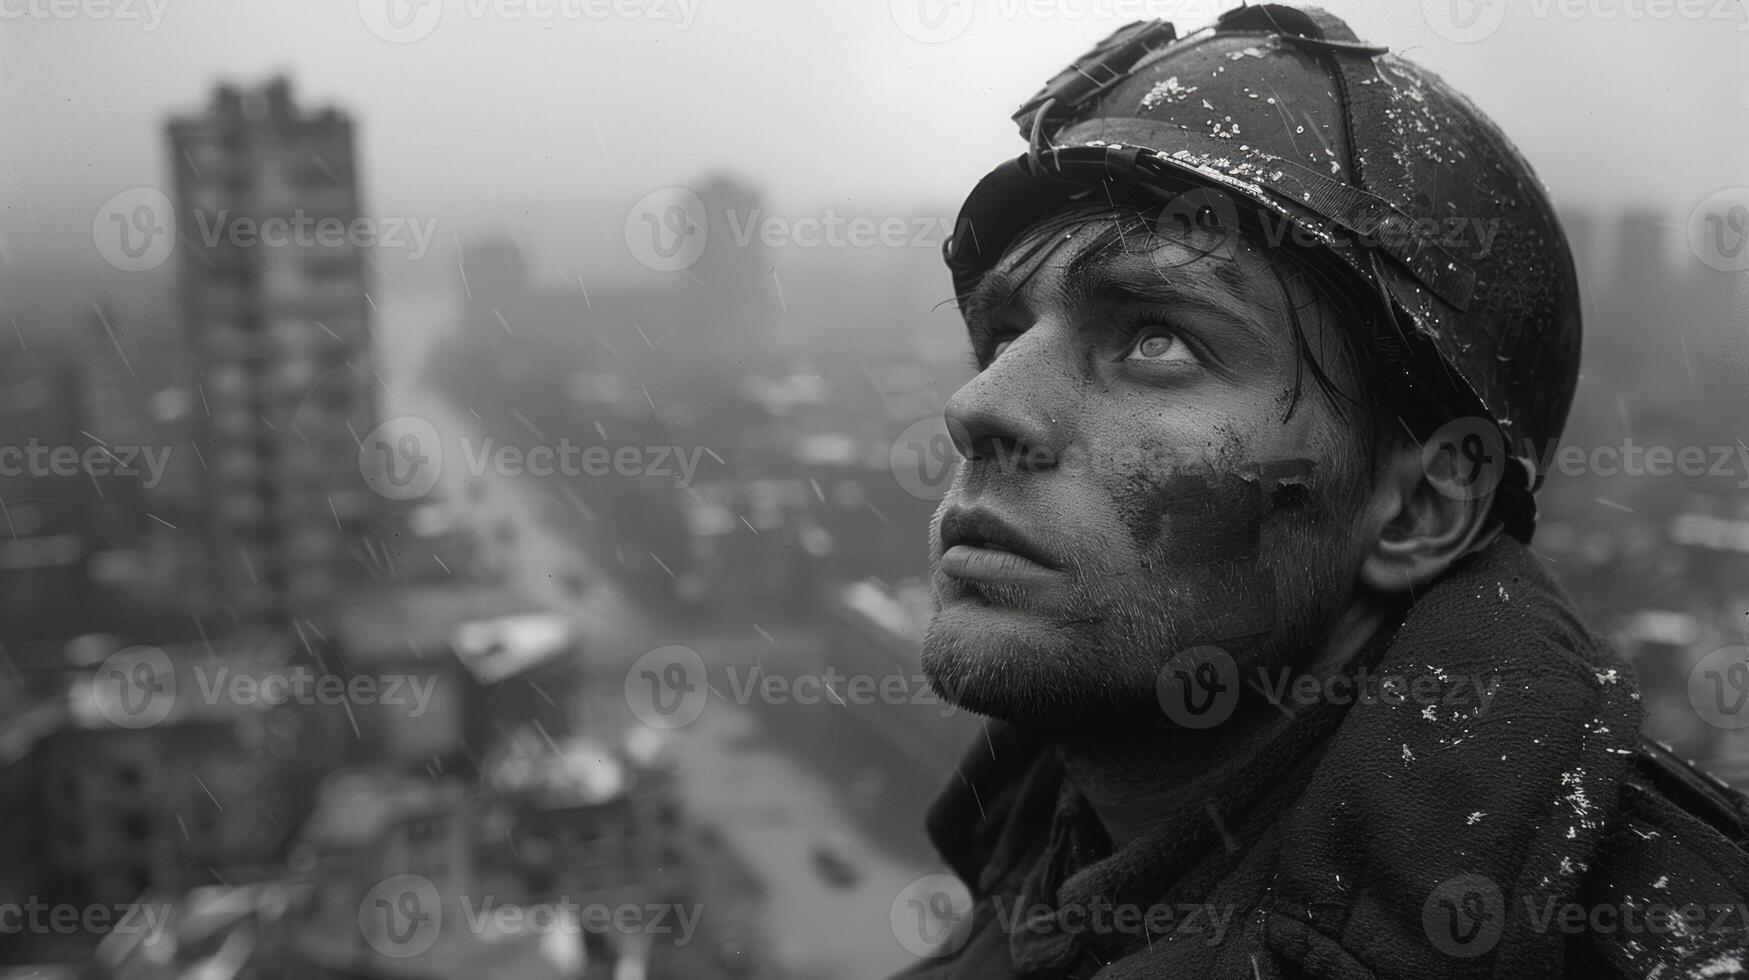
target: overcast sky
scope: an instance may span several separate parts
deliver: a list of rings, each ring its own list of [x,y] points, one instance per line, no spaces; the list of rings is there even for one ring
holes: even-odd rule
[[[562,205],[594,207],[614,227],[642,193],[723,169],[760,183],[774,212],[954,204],[991,164],[1022,149],[1008,115],[1041,81],[1112,29],[1139,13],[1205,23],[1220,4],[1207,0],[443,0],[442,7],[387,0],[0,0],[0,166],[4,244],[10,254],[53,251],[89,233],[91,210],[121,188],[166,184],[165,117],[204,106],[217,79],[255,82],[278,70],[291,74],[301,102],[339,105],[358,118],[367,212],[435,216],[462,233]],[[1712,191],[1749,181],[1749,16],[1732,0],[1328,0],[1362,33],[1442,72],[1499,119],[1565,203],[1645,202],[1669,211],[1675,223]]]

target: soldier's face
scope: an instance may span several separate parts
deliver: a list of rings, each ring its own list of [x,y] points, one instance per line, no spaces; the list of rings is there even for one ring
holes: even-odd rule
[[[1077,264],[1099,229],[1084,223],[1032,268],[1004,260],[965,306],[978,374],[951,398],[945,416],[964,460],[931,526],[932,583],[938,607],[924,646],[924,668],[944,696],[975,712],[1040,725],[1157,723],[1156,678],[1164,662],[1193,646],[1218,645],[1245,670],[1278,665],[1314,645],[1351,590],[1362,552],[1349,527],[1370,483],[1359,436],[1315,384],[1294,340],[1290,303],[1319,364],[1343,390],[1353,390],[1347,359],[1337,353],[1338,329],[1307,284],[1278,276],[1269,256],[1238,241],[1223,247],[1193,232],[1101,250]]]

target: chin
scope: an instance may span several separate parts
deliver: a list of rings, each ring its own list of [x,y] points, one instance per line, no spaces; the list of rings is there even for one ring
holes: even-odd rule
[[[981,663],[1013,662],[1036,663],[1060,660],[1074,642],[1073,629],[1039,611],[968,595],[938,599],[937,608],[926,633],[924,647],[926,663],[932,653],[967,657]]]
[[[1113,721],[1128,717],[1156,720],[1160,714],[1155,697],[1155,669],[1145,658],[1118,656],[1099,638],[1097,621],[1064,621],[1033,609],[991,601],[964,591],[945,593],[937,589],[937,611],[926,633],[922,650],[922,669],[939,696],[963,710],[1029,727],[1049,729],[1088,728],[1090,717]]]

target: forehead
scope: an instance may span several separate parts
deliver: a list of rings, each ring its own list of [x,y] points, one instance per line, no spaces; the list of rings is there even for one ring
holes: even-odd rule
[[[1041,223],[1018,239],[961,303],[969,328],[989,319],[1033,319],[1053,308],[1070,314],[1116,304],[1154,305],[1214,314],[1238,323],[1264,342],[1287,339],[1289,303],[1303,307],[1316,296],[1294,297],[1294,273],[1236,233],[1197,228],[1152,226],[1141,213],[1117,213],[1060,216]]]

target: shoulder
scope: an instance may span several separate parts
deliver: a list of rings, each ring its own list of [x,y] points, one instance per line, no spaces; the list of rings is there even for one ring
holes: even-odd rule
[[[1619,813],[1600,844],[1596,861],[1578,898],[1579,911],[1568,917],[1571,965],[1584,966],[1592,976],[1749,978],[1749,806],[1744,795],[1688,763],[1660,743],[1642,739],[1620,791]]]

